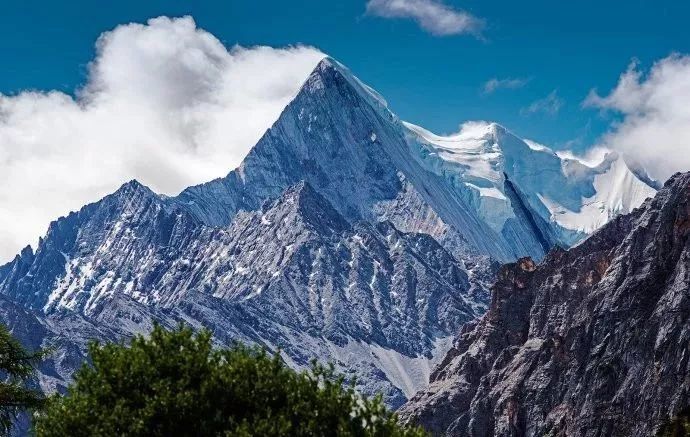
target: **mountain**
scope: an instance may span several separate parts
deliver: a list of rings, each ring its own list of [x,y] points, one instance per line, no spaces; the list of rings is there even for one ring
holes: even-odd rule
[[[610,153],[602,162],[592,166],[575,158],[562,158],[547,148],[528,144],[497,124],[473,123],[456,136],[440,137],[414,125],[400,121],[387,107],[385,101],[337,62],[327,58],[318,65],[298,94],[237,169],[224,178],[187,189],[175,199],[207,225],[227,225],[239,210],[255,210],[264,200],[277,197],[289,185],[305,180],[332,203],[347,220],[390,220],[399,230],[429,233],[461,257],[470,254],[488,255],[497,260],[508,261],[527,255],[540,259],[554,244],[569,247],[618,214],[627,213],[656,191],[639,179],[615,153]]]
[[[360,375],[362,381],[387,394],[390,402],[399,404],[425,383],[436,351],[447,347],[447,340],[461,326],[485,311],[488,295],[477,277],[469,278],[466,267],[428,235],[403,233],[387,222],[350,224],[321,196],[303,181],[285,191],[281,197],[256,211],[239,213],[228,228],[207,227],[137,182],[129,182],[111,196],[53,223],[35,254],[28,250],[4,268],[0,293],[26,309],[39,312],[39,318],[75,313],[88,323],[121,331],[95,338],[109,339],[150,331],[152,319],[171,326],[181,321],[211,328],[221,343],[228,344],[237,339],[260,344],[275,352],[280,347],[286,359],[297,367],[307,367],[311,359],[336,360],[344,373]],[[59,335],[82,329],[64,321],[55,327]],[[423,369],[406,369],[415,365]]]
[[[532,229],[543,250],[548,251],[554,244],[569,248],[618,215],[628,213],[657,191],[630,169],[625,160],[615,152],[607,151],[599,162],[589,162],[571,155],[559,154],[544,146],[517,137],[496,123],[466,123],[460,133],[445,137],[438,136],[410,123],[404,124],[412,133],[412,141],[426,168],[435,173],[446,177],[466,199],[481,219],[506,238],[513,247],[520,247],[525,229]],[[530,253],[528,245],[513,253],[530,254],[540,260],[539,250]]]
[[[474,124],[446,140],[399,120],[387,107],[384,100],[335,61],[326,58],[315,69],[293,100],[240,165],[226,177],[186,189],[178,197],[161,196],[133,180],[112,194],[53,222],[35,250],[29,247],[0,269],[0,296],[6,304],[4,319],[32,345],[58,341],[60,353],[47,364],[41,379],[48,389],[65,384],[80,361],[88,338],[110,341],[149,331],[154,320],[168,327],[181,322],[212,329],[219,345],[239,339],[280,351],[289,364],[302,369],[312,358],[334,362],[340,371],[357,378],[363,393],[383,392],[389,405],[398,406],[427,383],[431,369],[446,353],[461,326],[484,313],[489,300],[488,287],[496,272],[496,261],[509,261],[525,255],[541,258],[554,245],[569,246],[617,214],[628,211],[654,192],[614,154],[595,165],[563,157],[543,147],[531,145],[496,124]],[[36,326],[38,334],[21,326]]]
[[[628,215],[618,217],[571,250],[555,249],[538,265],[526,258],[502,267],[494,287],[489,311],[483,318],[465,327],[453,348],[432,375],[430,387],[417,394],[401,411],[403,420],[421,423],[435,434],[460,435],[574,435],[585,436],[616,435],[651,436],[660,425],[690,405],[690,323],[690,278],[688,271],[690,256],[690,173],[673,176],[658,194]]]

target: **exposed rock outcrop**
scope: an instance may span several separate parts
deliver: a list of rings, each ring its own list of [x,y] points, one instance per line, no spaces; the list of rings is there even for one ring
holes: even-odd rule
[[[414,396],[401,410],[402,421],[420,423],[435,434],[482,436],[530,436],[553,435],[582,436],[652,436],[659,425],[690,405],[690,178],[689,174],[675,174],[658,194],[629,215],[618,217],[571,250],[553,250],[538,266],[528,258],[504,266],[494,287],[489,311],[480,321],[466,326],[448,355],[432,375],[430,387]]]

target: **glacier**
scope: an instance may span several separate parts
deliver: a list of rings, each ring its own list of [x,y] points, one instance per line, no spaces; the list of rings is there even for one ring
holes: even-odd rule
[[[536,219],[549,225],[544,234],[552,239],[551,243],[568,247],[580,241],[616,216],[630,212],[656,193],[656,189],[637,177],[618,153],[606,150],[599,162],[590,162],[572,155],[559,154],[546,147],[528,140],[522,140],[497,123],[474,122],[465,124],[459,133],[451,136],[439,136],[411,123],[403,123],[411,132],[411,142],[416,145],[417,155],[429,170],[444,176],[460,191],[464,191],[480,217],[498,232],[504,232],[509,221],[516,218],[513,198],[509,193],[511,186],[517,189],[520,196]]]

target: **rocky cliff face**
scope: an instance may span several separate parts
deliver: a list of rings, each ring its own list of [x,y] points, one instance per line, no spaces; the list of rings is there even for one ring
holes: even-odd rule
[[[690,404],[690,177],[690,173],[675,175],[654,198],[630,214],[613,220],[580,245],[568,251],[554,250],[538,265],[528,258],[503,266],[494,288],[489,312],[478,321],[465,327],[453,348],[432,375],[430,387],[417,395],[401,409],[402,420],[422,424],[435,434],[485,436],[494,435],[651,436],[660,424]]]

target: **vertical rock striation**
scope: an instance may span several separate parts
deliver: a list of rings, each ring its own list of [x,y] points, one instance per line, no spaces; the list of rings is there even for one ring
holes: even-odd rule
[[[552,435],[583,436],[618,435],[651,436],[660,424],[690,404],[690,173],[674,175],[656,196],[628,215],[618,217],[570,251],[555,249],[538,266],[528,258],[505,266],[499,272],[488,313],[478,321],[465,327],[452,349],[432,375],[430,387],[415,395],[401,410],[402,421],[421,423],[435,434],[483,436],[499,435],[530,436]]]

